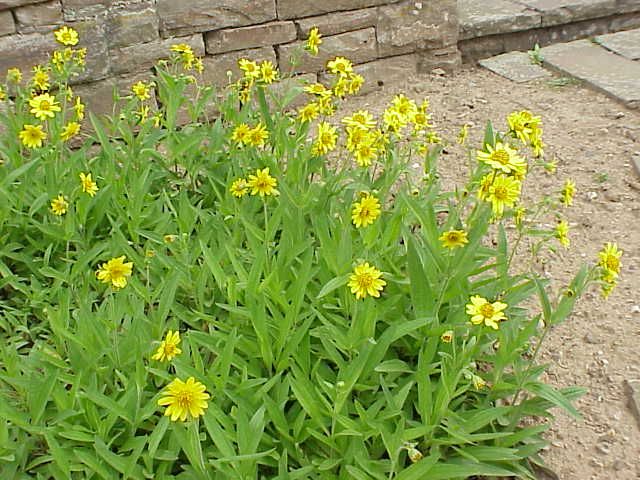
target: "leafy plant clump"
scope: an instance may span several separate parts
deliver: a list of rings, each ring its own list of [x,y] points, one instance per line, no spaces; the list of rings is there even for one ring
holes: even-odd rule
[[[190,479],[461,479],[475,475],[528,477],[542,447],[552,406],[579,416],[571,402],[583,392],[578,387],[557,390],[540,380],[545,367],[536,363],[540,346],[552,327],[566,319],[579,295],[595,281],[609,294],[620,271],[620,250],[607,243],[596,265],[582,267],[569,286],[555,295],[541,276],[520,267],[519,257],[542,254],[556,239],[568,247],[568,225],[563,220],[551,231],[538,225],[570,204],[576,187],[568,180],[561,193],[526,204],[521,192],[529,171],[546,166],[540,118],[526,111],[510,114],[504,133],[488,125],[482,146],[469,150],[470,169],[453,192],[441,189],[437,165],[442,142],[431,124],[427,100],[420,105],[400,93],[378,119],[367,110],[338,116],[342,99],[357,92],[364,80],[345,57],[328,62],[332,84],[301,84],[281,77],[272,63],[240,60],[241,78],[221,91],[202,83],[202,62],[187,45],[173,45],[170,59],[158,65],[153,82],[136,82],[128,96],[117,97],[113,117],[85,119],[84,104],[68,85],[85,60],[75,32],[65,27],[55,33],[62,47],[28,76],[13,68],[1,88],[0,179],[0,278],[0,478],[109,479],[179,478]],[[317,53],[322,37],[315,28],[309,35],[308,54]],[[467,146],[466,126],[458,141]],[[416,161],[423,166],[418,176],[412,166]]]

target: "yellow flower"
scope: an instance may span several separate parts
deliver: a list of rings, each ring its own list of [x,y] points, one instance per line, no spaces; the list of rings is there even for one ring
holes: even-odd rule
[[[142,101],[146,100],[150,98],[150,86],[141,81],[139,81],[133,85],[132,85],[131,89],[134,94],[138,99]]]
[[[84,119],[84,116],[85,106],[81,101],[80,97],[76,97],[75,102],[73,106],[74,112],[75,110],[77,120],[80,121]]]
[[[238,65],[240,69],[244,72],[244,77],[251,79],[258,79],[261,73],[260,71],[260,67],[254,62],[244,58],[243,58],[238,61]]]
[[[382,274],[379,270],[365,262],[355,267],[353,274],[351,275],[347,285],[356,296],[356,299],[365,299],[368,295],[376,298],[380,297],[380,293],[386,284],[386,282],[381,278]]]
[[[617,279],[613,278],[615,279],[613,279],[609,281],[605,280],[603,284],[601,286],[601,292],[604,299],[607,299],[613,290],[617,285]]]
[[[94,197],[98,190],[97,184],[92,179],[91,173],[83,174],[85,173],[80,173],[79,175],[81,183],[82,191],[92,197]]]
[[[523,221],[526,214],[526,208],[520,206],[515,209],[514,214],[514,219],[516,226],[521,226]]]
[[[22,79],[22,73],[20,69],[15,67],[14,67],[7,70],[7,77],[8,81],[15,83],[20,83]]]
[[[464,124],[461,128],[458,135],[457,142],[458,144],[462,145],[465,143],[468,136],[468,124]]]
[[[49,76],[47,72],[40,66],[35,66],[33,69],[34,76],[33,74],[32,82],[40,91],[44,91],[48,90],[49,86]]]
[[[64,141],[67,141],[79,133],[81,127],[79,123],[73,121],[66,124],[63,128],[60,134],[60,138]]]
[[[115,290],[123,288],[127,285],[127,277],[130,277],[132,273],[133,263],[129,262],[125,263],[126,257],[124,255],[119,257],[113,258],[100,266],[96,273],[97,278],[104,283],[111,283]]]
[[[180,54],[189,53],[193,54],[193,50],[190,45],[189,45],[185,43],[181,43],[179,44],[175,44],[170,47],[170,51],[176,53]]]
[[[43,130],[41,125],[35,125],[25,124],[22,131],[19,133],[19,137],[25,147],[33,149],[41,147],[47,135]]]
[[[495,216],[499,218],[503,215],[505,207],[513,207],[519,198],[521,187],[521,182],[511,177],[504,175],[497,175],[489,187],[486,199],[492,203],[492,208]]]
[[[451,330],[446,330],[441,336],[441,341],[445,343],[451,343],[453,339],[454,335],[454,332]]]
[[[167,406],[164,415],[170,416],[172,421],[194,419],[204,414],[204,410],[208,408],[208,404],[207,400],[211,397],[206,392],[206,387],[201,383],[196,381],[193,377],[189,377],[185,383],[178,378],[174,379],[167,387],[163,396],[158,401],[158,406]]]
[[[305,92],[316,96],[325,98],[332,96],[332,91],[328,89],[320,83],[316,83],[307,85],[303,88]]]
[[[485,163],[493,168],[506,174],[514,173],[522,170],[526,171],[526,164],[523,158],[517,155],[517,151],[511,148],[507,145],[497,141],[495,148],[488,144],[486,147],[488,151],[477,151],[477,159]]]
[[[351,61],[343,57],[339,56],[334,59],[329,61],[327,64],[327,68],[332,74],[341,75],[347,75],[353,72],[353,67]]]
[[[450,249],[454,249],[458,247],[462,247],[468,243],[467,232],[463,230],[451,230],[443,233],[439,238],[443,246]]]
[[[232,195],[236,197],[240,198],[248,193],[248,186],[247,182],[244,178],[241,178],[234,180],[229,189]]]
[[[563,247],[568,248],[570,245],[570,241],[568,237],[569,227],[568,223],[564,219],[557,224],[555,231],[555,236]]]
[[[378,152],[373,139],[371,136],[367,136],[365,140],[357,144],[355,148],[355,155],[356,163],[361,167],[367,167],[371,165],[373,161],[377,158]]]
[[[407,125],[407,119],[400,114],[396,109],[392,108],[387,108],[383,114],[383,122],[385,126],[387,131],[394,132],[392,133],[398,134],[403,127]]]
[[[4,101],[6,98],[6,94],[2,86],[0,84],[0,101]]]
[[[520,139],[525,144],[529,143],[534,130],[541,122],[540,117],[535,117],[528,111],[524,110],[519,112],[513,112],[507,116],[507,120],[510,132],[514,136]]]
[[[47,93],[39,94],[28,101],[31,108],[30,113],[40,120],[45,120],[48,118],[52,118],[55,116],[55,112],[60,112],[61,110],[59,104],[54,97]]]
[[[414,101],[402,94],[399,94],[394,97],[392,101],[392,107],[402,118],[404,122],[408,121],[417,114],[418,109]]]
[[[481,377],[473,374],[472,379],[472,383],[475,389],[477,390],[481,390],[487,386],[487,384],[485,380]]]
[[[353,73],[349,75],[348,94],[354,95],[358,93],[364,83],[364,77],[359,74]]]
[[[376,122],[372,114],[365,110],[358,110],[350,116],[344,117],[341,122],[348,127],[360,128],[366,131],[375,128]]]
[[[56,215],[61,216],[67,213],[68,207],[68,203],[63,195],[59,195],[50,202],[52,213]]]
[[[311,121],[315,119],[319,116],[319,105],[315,102],[310,102],[298,110],[298,119],[302,122],[307,122]]]
[[[163,236],[163,238],[164,242],[168,244],[171,243],[175,242],[176,238],[177,240],[177,235],[169,234],[167,234]]]
[[[192,69],[196,60],[195,55],[191,46],[185,43],[175,44],[170,47],[170,51],[177,53],[182,64],[183,69],[188,70]]]
[[[322,115],[330,116],[334,114],[336,109],[335,104],[334,104],[331,96],[327,96],[325,97],[320,97],[318,101],[319,110]]]
[[[249,134],[251,132],[251,128],[245,123],[241,123],[235,127],[231,135],[231,139],[238,144],[248,144]]]
[[[374,196],[368,193],[363,193],[359,202],[354,203],[352,211],[352,221],[356,228],[365,227],[372,224],[381,214],[381,208],[379,200]]]
[[[436,144],[440,144],[442,143],[442,139],[437,132],[433,131],[430,131],[426,133],[425,140],[425,144],[427,145]]]
[[[325,122],[320,122],[318,126],[316,139],[313,145],[312,153],[315,155],[324,155],[336,148],[337,138],[336,128]]]
[[[256,195],[258,194],[262,197],[266,195],[278,195],[279,193],[276,188],[277,184],[277,180],[270,175],[268,167],[261,170],[257,169],[255,175],[249,175],[247,185],[251,190],[251,195]]]
[[[621,268],[621,264],[620,259],[623,253],[621,250],[619,250],[616,243],[607,242],[603,248],[599,253],[599,260],[598,265],[604,270],[603,277],[606,281],[613,282],[620,272]]]
[[[322,43],[321,35],[317,26],[310,29],[305,47],[305,49],[309,51],[312,55],[317,55],[319,51],[319,47]]]
[[[246,143],[253,146],[257,147],[261,147],[265,145],[265,143],[269,137],[269,134],[264,124],[260,123],[255,127],[248,132],[247,137]]]
[[[164,340],[161,343],[156,352],[152,357],[153,360],[157,360],[162,362],[166,361],[170,361],[176,356],[183,352],[181,350],[178,346],[181,341],[179,332],[175,331],[169,330],[166,335]]]
[[[575,184],[571,180],[567,179],[561,192],[561,203],[566,206],[572,206],[573,200],[575,193]]]
[[[260,66],[260,78],[264,83],[269,84],[273,83],[278,77],[278,72],[271,61],[263,61]]]
[[[470,296],[470,302],[466,306],[466,313],[471,316],[470,322],[477,325],[484,324],[496,330],[499,328],[498,322],[506,320],[504,312],[508,305],[499,301],[491,303],[486,299],[478,295]]]
[[[55,39],[61,44],[67,46],[74,46],[78,44],[79,38],[77,31],[72,28],[64,26],[54,32]]]

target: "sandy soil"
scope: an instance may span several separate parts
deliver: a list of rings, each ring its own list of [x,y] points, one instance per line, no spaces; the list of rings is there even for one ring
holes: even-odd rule
[[[585,419],[576,421],[560,412],[548,438],[551,444],[544,456],[550,468],[563,480],[605,479],[614,476],[619,480],[640,479],[640,424],[633,415],[625,380],[640,378],[640,178],[634,171],[631,160],[634,154],[640,156],[640,112],[629,110],[601,94],[593,92],[578,84],[555,86],[543,81],[519,85],[482,69],[468,67],[452,75],[428,75],[412,78],[402,84],[385,85],[383,90],[351,101],[349,108],[366,108],[379,113],[392,95],[403,91],[416,100],[426,97],[430,99],[433,119],[441,135],[454,143],[461,124],[469,123],[472,144],[479,144],[486,121],[490,119],[499,128],[504,128],[506,115],[514,110],[527,109],[543,117],[547,158],[558,160],[558,174],[553,176],[542,173],[528,177],[527,194],[536,196],[559,191],[566,177],[576,182],[577,192],[573,207],[564,211],[571,226],[571,249],[549,255],[545,270],[556,286],[565,285],[583,261],[595,261],[597,253],[605,241],[616,241],[624,251],[622,276],[618,287],[605,302],[597,291],[589,292],[579,301],[571,318],[554,330],[545,347],[542,361],[550,363],[547,380],[558,387],[576,385],[586,387],[589,391],[577,404]],[[465,160],[461,147],[451,146],[441,160],[441,164],[461,165]]]

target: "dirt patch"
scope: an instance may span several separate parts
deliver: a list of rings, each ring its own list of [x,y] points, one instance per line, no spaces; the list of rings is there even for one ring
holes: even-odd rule
[[[543,117],[547,159],[558,161],[558,175],[533,174],[526,180],[527,195],[538,196],[559,191],[565,179],[570,177],[577,185],[577,194],[573,206],[564,212],[571,226],[571,248],[549,255],[545,270],[555,287],[565,285],[583,261],[595,261],[598,251],[606,241],[616,241],[624,251],[623,270],[618,287],[607,301],[603,301],[597,291],[588,292],[578,303],[570,319],[555,329],[546,345],[542,361],[550,365],[547,380],[557,387],[576,385],[586,387],[589,391],[577,404],[585,419],[577,422],[560,412],[548,436],[551,446],[543,455],[548,464],[563,480],[609,478],[612,474],[619,480],[640,479],[640,427],[633,415],[625,381],[640,378],[640,190],[640,179],[633,168],[632,155],[640,156],[640,112],[629,110],[600,94],[590,91],[578,84],[557,79],[526,84],[516,84],[487,71],[475,68],[466,68],[453,75],[411,77],[401,84],[386,85],[383,90],[351,101],[348,109],[367,108],[379,114],[394,93],[405,92],[414,99],[429,97],[434,124],[443,137],[454,144],[461,124],[471,124],[470,139],[479,145],[486,120],[491,120],[497,128],[504,129],[506,115],[514,110],[527,109]],[[447,183],[455,181],[456,166],[463,166],[468,158],[459,146],[451,145],[441,159]]]

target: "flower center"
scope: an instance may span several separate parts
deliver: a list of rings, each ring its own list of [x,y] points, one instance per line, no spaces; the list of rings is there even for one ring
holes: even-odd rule
[[[619,259],[613,256],[609,255],[607,257],[605,262],[607,269],[614,271],[618,271],[620,263]]]
[[[481,315],[486,318],[491,318],[494,314],[495,313],[493,305],[489,303],[485,303],[487,304],[482,305],[479,309]]]
[[[187,391],[184,391],[177,394],[176,397],[178,404],[184,409],[186,409],[190,407],[193,402],[193,397],[191,392]]]
[[[494,195],[496,199],[500,200],[504,200],[508,198],[508,191],[506,187],[502,186],[498,186],[494,188]]]
[[[50,105],[51,106],[49,102],[45,100],[42,100],[40,103],[40,109],[46,111],[50,109]]]
[[[448,235],[448,240],[451,242],[458,242],[460,238],[459,239],[459,234],[456,232],[450,232]]]
[[[503,165],[505,165],[509,163],[510,159],[510,157],[507,151],[503,149],[499,149],[501,150],[495,150],[491,155],[491,159]]]
[[[372,275],[368,274],[361,274],[358,278],[358,283],[362,289],[367,289],[371,286],[372,286],[374,279]]]

